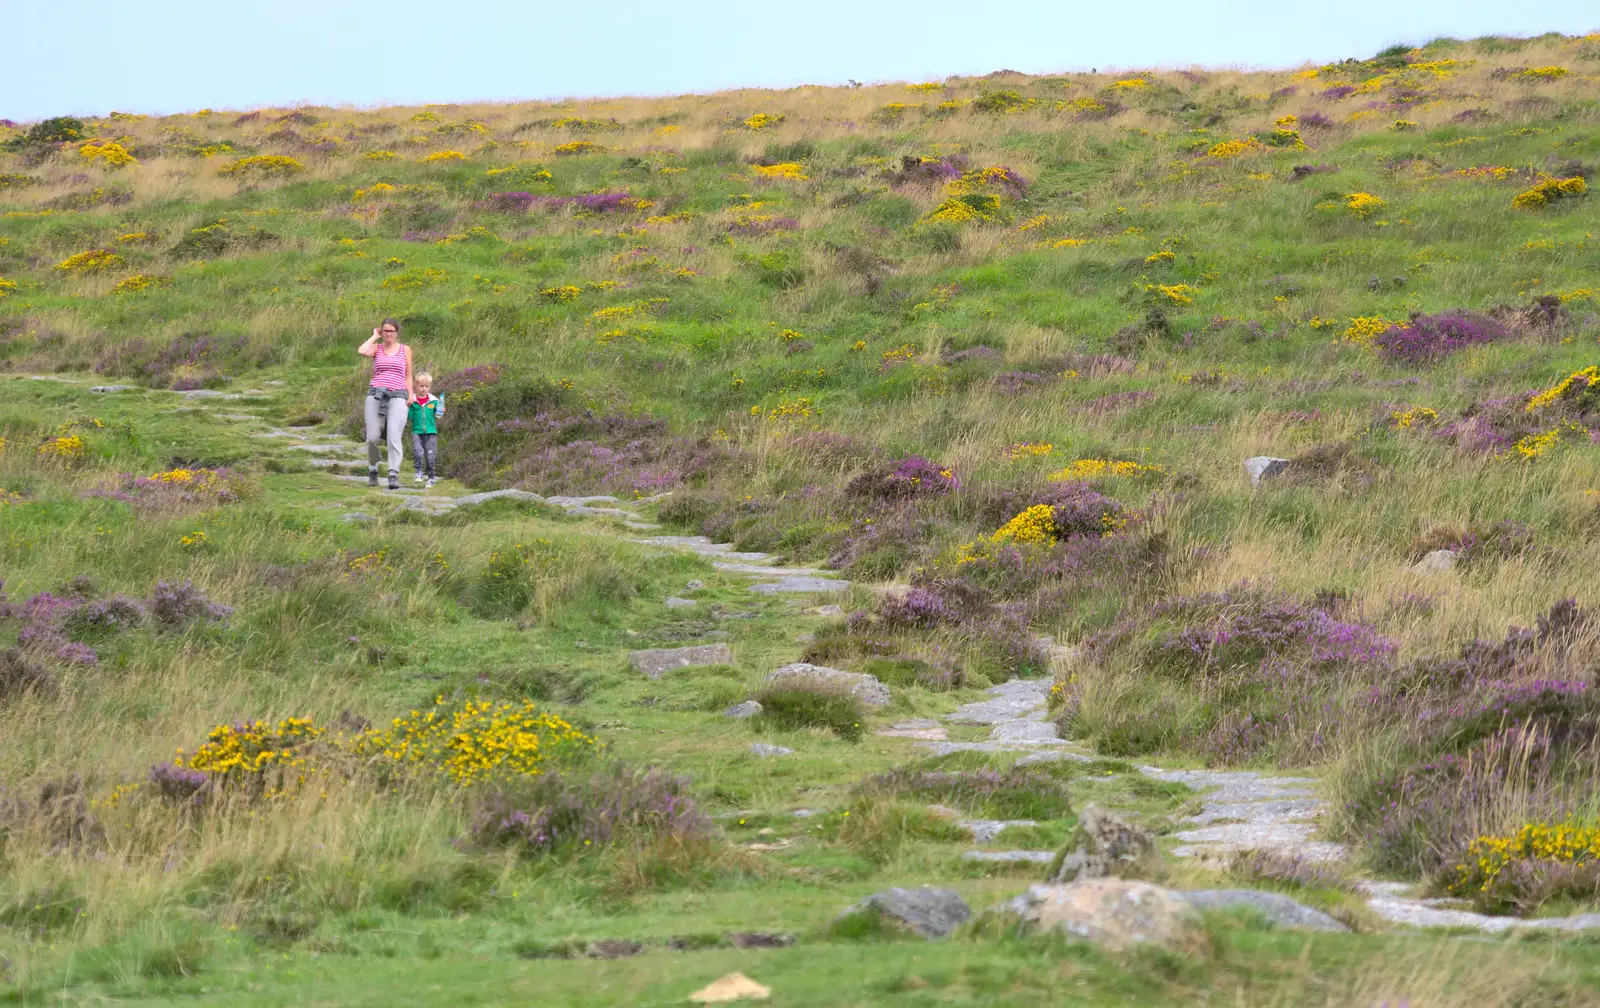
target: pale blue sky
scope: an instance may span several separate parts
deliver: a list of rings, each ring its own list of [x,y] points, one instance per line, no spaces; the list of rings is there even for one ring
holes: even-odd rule
[[[932,79],[1006,68],[1027,72],[1185,65],[1266,67],[1368,55],[1392,43],[1491,34],[1580,33],[1600,28],[1600,7],[1592,0],[1541,0],[1537,3],[1476,0],[1232,0],[1225,2],[1026,0],[794,0],[743,4],[723,0],[541,4],[484,0],[462,2],[282,0],[270,4],[187,0],[45,2],[6,0],[0,7],[7,34],[0,66],[0,117],[26,121],[56,114],[159,113],[304,102],[361,105],[698,92],[736,87]]]

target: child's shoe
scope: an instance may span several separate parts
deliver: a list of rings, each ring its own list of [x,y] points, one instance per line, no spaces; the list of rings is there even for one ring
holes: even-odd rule
[[[368,474],[368,486],[374,488],[378,487],[379,483],[378,471],[377,467],[369,467]]]
[[[429,478],[426,482],[425,487],[430,489],[434,487],[437,481],[435,478]]]
[[[414,478],[414,482],[417,484],[422,484],[426,481],[426,477],[421,473],[417,473]]]

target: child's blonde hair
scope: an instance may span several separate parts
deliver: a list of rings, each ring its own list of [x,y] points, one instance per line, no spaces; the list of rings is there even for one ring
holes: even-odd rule
[[[419,371],[415,376],[416,380],[421,381],[428,381],[430,384],[434,377],[429,373],[424,371]]]

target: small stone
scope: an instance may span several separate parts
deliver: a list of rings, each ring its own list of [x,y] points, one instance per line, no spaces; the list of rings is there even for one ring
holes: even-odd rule
[[[1457,561],[1457,552],[1446,549],[1440,549],[1429,553],[1409,568],[1413,574],[1429,575],[1447,572],[1453,569]]]
[[[113,393],[126,390],[131,390],[137,388],[137,386],[125,384],[114,384],[108,385],[91,386],[89,390],[92,393]]]
[[[683,609],[696,607],[697,603],[695,600],[678,597],[669,597],[663,601],[665,606],[670,609]]]
[[[840,606],[836,604],[830,604],[817,607],[816,611],[817,615],[825,617],[840,617],[845,615],[844,609]]]
[[[748,700],[729,707],[723,712],[725,717],[737,719],[745,719],[756,716],[762,713],[763,707],[758,701]]]
[[[750,744],[749,751],[753,754],[760,757],[783,756],[794,754],[795,750],[791,748],[772,744],[758,742]]]
[[[733,972],[722,977],[703,988],[689,995],[690,1002],[702,1004],[715,1004],[728,1003],[740,1000],[767,1000],[771,995],[771,988],[756,982],[739,972]]]
[[[1058,930],[1113,951],[1141,945],[1152,945],[1174,950],[1196,946],[1204,939],[1199,912],[1176,894],[1147,883],[1113,878],[1100,878],[1063,885],[1032,886],[1026,893],[1003,905],[1005,911],[1015,914],[1028,925],[1041,931]]]
[[[668,670],[681,667],[734,664],[734,656],[726,644],[711,644],[669,649],[648,649],[629,652],[628,661],[632,668],[652,679],[658,679]]]
[[[693,591],[698,590],[704,587],[704,582],[699,579],[692,579],[686,583],[685,588],[686,590]]]
[[[370,514],[362,512],[350,512],[342,515],[341,520],[354,523],[364,523],[377,521],[376,517]]]
[[[959,820],[961,814],[958,810],[941,804],[930,804],[925,806],[925,810],[930,814],[938,818],[951,821]]]
[[[1202,890],[1173,893],[1178,898],[1201,911],[1247,907],[1257,911],[1272,925],[1286,929],[1337,932],[1346,932],[1350,930],[1348,926],[1323,912],[1306,906],[1281,893],[1251,890]]]
[[[959,894],[950,890],[923,886],[916,889],[892,888],[869,896],[843,913],[841,917],[862,913],[872,913],[899,928],[929,939],[946,937],[972,916],[970,908]]]
[[[888,704],[891,698],[890,689],[873,675],[846,671],[802,662],[784,666],[767,675],[766,681],[770,683],[788,681],[813,683],[844,688],[867,706],[880,707]]]
[[[1050,882],[1059,884],[1120,874],[1136,866],[1155,852],[1154,835],[1090,803],[1083,808],[1072,835],[1055,860],[1047,877]]]
[[[1288,467],[1290,460],[1286,459],[1266,456],[1261,456],[1248,459],[1243,463],[1252,485],[1258,485],[1264,481],[1280,474]]]
[[[794,639],[796,643],[803,644],[813,643],[815,640],[815,633],[804,632],[796,635]]]

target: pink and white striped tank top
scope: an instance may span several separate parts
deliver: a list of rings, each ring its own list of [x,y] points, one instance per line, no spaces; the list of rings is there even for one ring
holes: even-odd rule
[[[404,345],[397,345],[395,354],[387,355],[381,345],[373,359],[372,386],[396,391],[405,391],[407,387],[408,369],[406,349]]]

